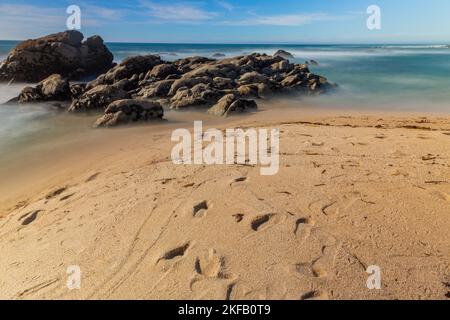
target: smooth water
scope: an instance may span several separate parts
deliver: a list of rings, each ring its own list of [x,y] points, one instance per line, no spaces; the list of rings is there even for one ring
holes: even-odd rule
[[[147,54],[160,54],[162,58],[170,61],[189,56],[212,56],[218,52],[229,57],[257,52],[272,54],[279,49],[287,50],[297,58],[292,62],[301,63],[313,59],[319,62],[319,66],[309,66],[313,72],[327,77],[330,81],[338,84],[340,88],[332,93],[317,97],[301,97],[293,98],[293,106],[301,109],[303,105],[331,108],[386,111],[439,112],[450,113],[450,49],[445,45],[368,45],[257,45],[203,44],[145,44],[107,43],[117,62],[129,56]],[[80,128],[88,130],[85,119],[70,118],[67,114],[55,111],[43,105],[27,106],[0,106],[0,151],[6,152],[12,147],[24,147],[34,139],[56,132],[61,135],[68,127],[74,129],[78,120],[84,124]],[[3,84],[0,88],[0,103],[5,102],[19,93],[23,85],[7,86]],[[0,41],[0,59],[4,59],[8,53],[16,43],[11,41]]]

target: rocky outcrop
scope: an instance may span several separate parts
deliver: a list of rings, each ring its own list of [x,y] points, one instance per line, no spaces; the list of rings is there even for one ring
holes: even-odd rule
[[[209,108],[208,113],[219,116],[226,116],[238,112],[257,109],[257,103],[251,99],[265,98],[277,93],[285,91],[295,91],[311,94],[318,94],[331,86],[325,78],[312,74],[306,65],[300,64],[293,64],[281,56],[272,56],[257,53],[249,55],[217,60],[201,57],[186,58],[170,62],[162,61],[159,56],[153,56],[135,57],[127,59],[123,62],[87,85],[88,90],[79,98],[74,101],[69,111],[96,109],[106,110],[109,104],[115,100],[122,99],[143,99],[161,104],[168,108],[177,109],[183,109],[191,107],[200,107]],[[99,123],[122,124],[122,114],[107,112]]]
[[[84,37],[82,33],[73,30],[50,35],[37,39],[24,41],[18,44],[9,54],[6,59],[0,65],[0,81],[12,81],[37,82],[42,80],[53,74],[59,74],[65,78],[76,79],[87,76],[95,76],[107,70],[112,67],[113,56],[106,46],[105,46],[101,37],[97,36],[90,37],[83,41]]]
[[[42,81],[35,87],[27,87],[22,90],[17,99],[19,103],[26,103],[46,101],[65,101],[71,99],[71,89],[67,80],[63,78],[58,74],[54,74]]]
[[[160,120],[163,118],[164,112],[162,106],[156,102],[146,100],[130,99],[123,100],[118,100],[113,102],[106,108],[105,113],[102,117],[98,119],[94,125],[96,127],[108,127],[140,121]]]
[[[26,88],[20,97],[21,101],[46,101],[50,97],[70,100],[69,112],[92,111],[101,111],[105,114],[99,119],[96,126],[102,127],[155,118],[154,114],[149,112],[164,108],[183,109],[194,107],[204,107],[211,115],[226,116],[238,112],[257,109],[257,104],[254,99],[266,98],[282,92],[300,92],[304,94],[319,94],[332,86],[326,78],[313,74],[305,64],[294,64],[279,55],[275,56],[255,53],[250,55],[215,60],[203,57],[193,57],[180,59],[173,62],[163,61],[159,56],[153,55],[130,57],[87,84],[69,84],[60,76],[49,79],[35,88]]]

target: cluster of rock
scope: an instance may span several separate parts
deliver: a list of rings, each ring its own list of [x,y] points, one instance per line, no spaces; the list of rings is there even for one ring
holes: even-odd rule
[[[257,109],[257,104],[253,99],[266,98],[273,94],[289,91],[299,91],[309,94],[319,94],[332,85],[325,78],[311,73],[306,64],[293,64],[288,59],[291,55],[284,51],[279,51],[273,56],[255,53],[254,54],[218,60],[204,57],[193,57],[180,59],[172,62],[163,61],[160,57],[155,55],[137,56],[128,58],[99,76],[94,80],[85,84],[70,84],[67,80],[68,72],[52,75],[34,87],[26,87],[17,99],[19,103],[56,100],[68,102],[68,112],[104,111],[104,115],[96,121],[96,126],[114,126],[119,124],[156,119],[162,119],[164,112],[164,108],[181,109],[192,107],[205,107],[210,115],[227,116],[232,113]]]
[[[112,67],[113,56],[109,49],[105,46],[101,37],[97,36],[90,37],[83,41],[83,34],[74,30],[49,35],[38,39],[24,41],[17,45],[0,65],[0,81],[38,82],[53,74],[59,74],[64,77],[71,79],[77,79],[86,76],[101,74]]]

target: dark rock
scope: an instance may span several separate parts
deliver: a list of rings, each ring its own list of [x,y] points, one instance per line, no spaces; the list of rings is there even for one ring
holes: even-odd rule
[[[28,40],[20,43],[11,51],[6,59],[0,65],[0,81],[9,81],[13,79],[16,81],[35,82],[40,81],[53,74],[59,74],[64,77],[72,79],[85,76],[97,75],[109,69],[112,65],[113,57],[111,53],[103,43],[102,37],[96,36],[87,39],[85,43],[81,43],[84,35],[77,31],[68,31],[54,34],[41,38],[33,40]]]
[[[284,50],[279,50],[273,55],[276,56],[289,60],[290,59],[296,58],[291,53]]]
[[[238,81],[239,84],[243,85],[250,84],[263,83],[267,83],[268,79],[266,76],[254,71],[255,72],[244,73],[246,74],[242,75]]]
[[[145,77],[145,79],[149,79],[152,78],[160,80],[166,79],[168,76],[177,74],[178,72],[174,65],[169,63],[166,63],[155,66],[151,71],[149,71]]]
[[[212,107],[208,111],[209,114],[217,116],[227,116],[231,114],[231,113],[248,111],[257,109],[257,103],[253,100],[237,99],[236,95],[232,94],[228,94],[223,97]]]
[[[102,83],[98,84],[113,84],[121,80],[125,79],[129,79],[136,75],[138,76],[141,73],[146,73],[153,68],[158,65],[163,63],[159,56],[151,55],[145,56],[137,56],[128,58],[124,60],[118,65],[107,72],[102,78]]]
[[[98,119],[94,125],[96,127],[108,127],[140,121],[159,120],[163,118],[164,112],[163,108],[159,103],[146,100],[132,99],[116,100],[108,105],[103,116]]]
[[[126,99],[129,95],[123,88],[126,83],[126,79],[125,81],[121,81],[113,85],[99,85],[93,88],[86,92],[79,98],[73,101],[68,111],[71,112],[90,111],[88,110],[104,109],[111,103],[117,100]]]
[[[80,83],[78,84],[71,84],[70,87],[71,97],[74,101],[74,99],[78,99],[86,90],[86,84]]]
[[[235,81],[229,78],[218,77],[214,77],[213,80],[214,86],[218,89],[222,90],[227,89],[232,89],[234,88],[236,84]]]
[[[66,79],[64,79],[58,74],[54,74],[42,81],[35,87],[27,87],[23,89],[18,98],[18,102],[21,103],[39,102],[48,101],[62,101],[70,99],[71,93],[69,83]]]
[[[137,94],[137,96],[144,98],[148,98],[165,97],[167,96],[169,91],[175,80],[163,80],[156,82],[152,83],[146,87],[142,88]]]
[[[169,92],[168,95],[171,96],[175,95],[179,89],[184,87],[189,88],[191,88],[196,85],[202,83],[207,84],[212,82],[212,79],[208,77],[189,78],[183,77],[181,79],[175,80],[171,87]]]
[[[179,109],[194,106],[199,106],[206,105],[212,103],[217,100],[220,96],[220,92],[212,88],[210,84],[200,83],[190,89],[186,88],[178,90],[176,94],[172,97],[171,102],[171,109]]]

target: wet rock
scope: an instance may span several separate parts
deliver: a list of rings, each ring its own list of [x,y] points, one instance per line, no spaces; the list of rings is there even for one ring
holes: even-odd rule
[[[144,98],[166,97],[175,80],[163,80],[152,83],[146,87],[141,89],[138,93],[137,96]]]
[[[274,56],[281,57],[288,60],[294,58],[293,54],[290,53],[290,52],[283,50],[278,50],[274,55]]]
[[[163,63],[159,56],[151,55],[147,55],[145,56],[137,56],[128,58],[124,60],[118,65],[107,72],[102,78],[102,84],[113,84],[121,80],[126,79],[130,79],[135,75],[139,76],[140,73],[146,73],[151,70],[156,66]]]
[[[249,100],[238,98],[233,94],[228,94],[223,97],[212,107],[208,111],[209,114],[217,116],[227,116],[232,113],[248,111],[257,109],[257,103],[253,100]]]
[[[171,100],[171,109],[179,109],[194,106],[199,106],[206,105],[215,101],[219,98],[220,94],[217,90],[213,89],[210,84],[200,83],[190,89],[186,88],[178,90]]]
[[[166,63],[155,66],[151,71],[149,71],[145,77],[145,79],[150,79],[152,78],[160,80],[166,79],[168,76],[177,74],[178,72],[174,65],[169,63]]]
[[[246,73],[239,78],[238,83],[242,85],[260,83],[267,83],[268,80],[267,77],[255,71],[247,73]]]
[[[140,99],[125,99],[115,101],[108,105],[103,116],[98,119],[94,125],[96,127],[109,127],[121,125],[133,122],[139,122],[154,120],[159,120],[163,119],[164,111],[162,107],[159,103]]]
[[[42,81],[35,87],[27,87],[23,89],[18,98],[18,102],[21,103],[39,102],[48,101],[64,101],[70,99],[71,93],[69,83],[66,79],[62,78],[60,74],[55,74],[50,76]]]
[[[176,80],[175,80],[170,89],[168,95],[171,96],[175,95],[180,88],[191,88],[200,83],[207,84],[212,82],[212,79],[208,77],[201,77],[195,78],[183,77],[183,78]]]
[[[69,112],[76,112],[93,110],[100,109],[104,109],[111,103],[115,101],[128,98],[128,94],[123,88],[125,84],[124,82],[119,82],[113,85],[99,85],[86,92],[78,99],[74,100],[69,108]]]

